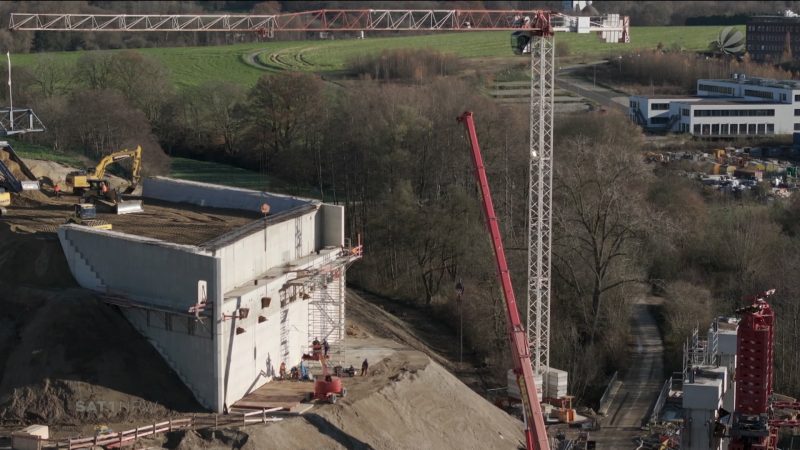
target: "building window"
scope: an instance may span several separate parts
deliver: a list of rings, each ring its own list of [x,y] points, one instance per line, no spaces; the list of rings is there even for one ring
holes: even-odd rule
[[[701,132],[701,127],[699,124],[695,124],[693,127],[693,133],[696,134],[700,134]],[[799,124],[796,124],[796,128],[797,127]]]
[[[690,110],[688,108],[684,108],[683,110],[682,108],[682,115],[688,117],[690,114]]]
[[[709,135],[710,133],[710,125],[708,124],[703,124],[702,127],[702,135]]]
[[[729,128],[727,124],[721,124],[720,127],[720,134],[723,135],[728,135],[729,133]]]
[[[637,109],[638,107],[638,103],[634,101],[630,101],[630,108],[633,109]]]
[[[747,96],[756,97],[767,99],[771,99],[773,98],[773,94],[769,91],[765,91],[746,89],[744,92],[746,97]]]
[[[767,134],[774,134],[774,124],[770,124],[772,123],[768,124],[767,125]]]
[[[720,129],[719,124],[713,124],[711,128],[711,134],[714,135],[719,135],[719,133]]]
[[[795,94],[794,97],[794,101],[796,102],[800,102],[800,94]]]
[[[669,122],[669,117],[654,117],[650,119],[651,124],[654,125],[661,125],[665,124]]]
[[[653,103],[651,106],[651,110],[669,110],[670,105],[668,104],[670,103]]]
[[[725,117],[730,116],[775,116],[775,109],[725,109],[721,110],[697,109],[694,112],[694,117],[717,117],[721,116]]]
[[[765,124],[758,124],[757,127],[757,134],[761,135],[765,134]]]
[[[703,91],[716,93],[726,95],[733,95],[734,91],[731,87],[718,86],[706,84],[698,84],[698,90]]]
[[[794,126],[794,130],[796,131],[800,131],[800,123],[795,123]]]
[[[747,127],[747,134],[750,135],[755,135],[756,133],[756,125],[754,124],[748,124]]]

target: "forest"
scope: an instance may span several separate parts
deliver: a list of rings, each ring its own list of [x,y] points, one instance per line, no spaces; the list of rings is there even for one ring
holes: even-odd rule
[[[170,154],[232,163],[315,189],[323,199],[346,206],[348,233],[363,235],[367,257],[352,269],[349,280],[354,286],[427,309],[442,326],[455,326],[458,317],[454,284],[463,281],[465,340],[501,383],[509,362],[504,308],[497,284],[492,253],[485,230],[463,129],[454,119],[466,110],[474,111],[519,302],[524,302],[526,272],[528,116],[527,107],[501,105],[481,94],[478,79],[441,70],[447,55],[399,51],[353,61],[351,69],[382,74],[375,81],[365,76],[344,88],[313,74],[285,73],[264,75],[251,89],[222,81],[179,91],[166,81],[163,66],[134,50],[112,53],[83,53],[71,64],[49,64],[46,59],[33,68],[14,68],[14,100],[34,108],[49,130],[26,138],[59,152],[85,155],[91,159],[134,143],[144,146],[148,174],[166,173]],[[621,115],[596,112],[556,116],[555,149],[552,332],[552,365],[570,372],[571,392],[584,402],[596,401],[612,371],[626,368],[630,305],[640,296],[657,295],[665,299],[661,313],[668,371],[680,370],[680,346],[696,325],[703,329],[716,314],[733,314],[743,296],[775,287],[779,292],[772,302],[777,311],[776,391],[800,395],[800,363],[794,350],[800,343],[798,321],[800,226],[800,200],[771,201],[764,196],[724,197],[662,167],[644,163],[642,152],[648,146],[640,129]],[[409,64],[413,70],[392,69]]]

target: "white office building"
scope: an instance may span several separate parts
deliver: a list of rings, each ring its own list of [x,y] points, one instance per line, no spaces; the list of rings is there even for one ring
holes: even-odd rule
[[[703,137],[730,137],[781,134],[791,134],[800,130],[800,82],[791,80],[782,81],[753,78],[735,74],[731,79],[723,80],[698,79],[696,96],[630,96],[629,115],[632,120],[649,130],[685,133]]]

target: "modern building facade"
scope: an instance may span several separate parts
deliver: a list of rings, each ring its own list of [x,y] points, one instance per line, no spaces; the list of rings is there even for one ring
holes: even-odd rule
[[[746,26],[746,49],[748,54],[753,60],[761,62],[779,62],[786,56],[787,44],[791,51],[791,56],[795,59],[800,56],[800,17],[788,10],[783,16],[754,16],[749,19]]]
[[[702,79],[697,82],[697,96],[678,97],[630,96],[629,115],[632,120],[649,130],[688,133],[696,136],[715,137],[734,137],[781,134],[791,134],[800,130],[800,82],[789,80],[772,80],[749,78],[744,75],[735,74],[731,79],[723,80]]]

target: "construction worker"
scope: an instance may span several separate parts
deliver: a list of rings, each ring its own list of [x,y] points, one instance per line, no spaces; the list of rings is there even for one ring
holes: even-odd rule
[[[279,375],[281,380],[287,379],[286,378],[286,367],[285,362],[281,362],[279,369]]]
[[[318,338],[315,338],[313,342],[312,343],[312,353],[313,359],[318,360],[322,352],[322,347]]]
[[[368,368],[369,364],[368,365],[368,361],[365,357],[365,359],[362,364],[361,372],[361,376],[366,376],[368,372]]]
[[[327,359],[330,348],[330,346],[327,340],[328,339],[324,339],[322,343],[323,348],[324,352],[324,357]]]
[[[107,183],[103,182],[102,184],[101,182],[101,190],[103,194],[106,194],[108,191],[108,187]]]
[[[54,186],[54,191],[56,198],[60,198],[61,192],[61,188],[59,184],[57,182]]]

